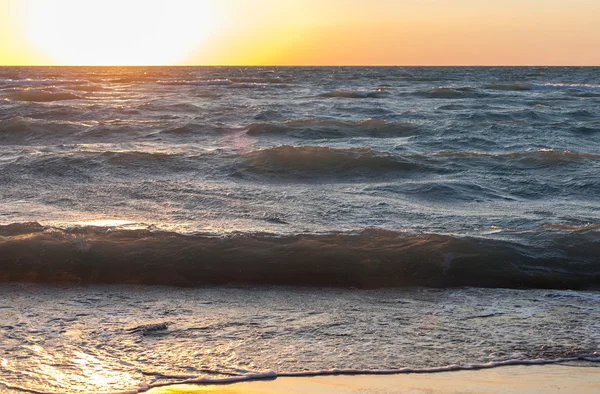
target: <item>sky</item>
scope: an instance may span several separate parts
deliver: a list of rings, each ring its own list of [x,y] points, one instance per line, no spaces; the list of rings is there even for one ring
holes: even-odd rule
[[[166,0],[0,0],[0,65],[600,65],[600,0]]]

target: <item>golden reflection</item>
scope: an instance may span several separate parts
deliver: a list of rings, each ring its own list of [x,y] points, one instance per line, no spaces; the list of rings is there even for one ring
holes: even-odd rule
[[[139,381],[133,378],[127,372],[115,370],[115,368],[99,359],[91,355],[81,352],[76,352],[72,363],[77,365],[80,370],[80,374],[85,382],[85,390],[105,390],[116,385],[123,387],[133,387],[138,385]]]
[[[129,221],[116,219],[96,219],[98,220],[81,221],[72,223],[75,225],[81,226],[104,227],[117,227],[134,225],[134,223]]]

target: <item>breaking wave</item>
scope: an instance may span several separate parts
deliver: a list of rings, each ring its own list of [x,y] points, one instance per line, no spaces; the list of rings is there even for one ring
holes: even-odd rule
[[[62,229],[42,226],[38,223],[18,223],[0,227],[0,281],[103,283],[129,283],[192,286],[222,284],[255,284],[321,286],[351,286],[365,288],[413,286],[417,285],[439,287],[465,286],[531,288],[587,288],[600,286],[600,233],[596,228],[586,227],[569,231],[561,229],[540,229],[520,234],[519,242],[494,239],[432,234],[415,234],[369,229],[356,233],[310,234],[282,236],[248,233],[224,236],[192,235],[146,230],[130,230],[96,227],[77,227]]]

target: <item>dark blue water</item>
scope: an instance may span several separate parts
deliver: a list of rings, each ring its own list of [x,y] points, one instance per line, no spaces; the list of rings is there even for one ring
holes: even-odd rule
[[[168,68],[0,68],[0,198],[0,280],[125,282],[169,284],[246,283],[329,285],[369,287],[422,284],[437,286],[469,285],[523,287],[596,287],[600,282],[600,177],[600,68],[510,68],[198,68],[176,67]]]

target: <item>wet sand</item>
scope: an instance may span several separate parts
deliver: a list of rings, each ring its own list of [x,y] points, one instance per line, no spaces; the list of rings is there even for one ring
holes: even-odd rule
[[[246,382],[228,385],[178,385],[152,389],[148,393],[155,394],[205,393],[226,394],[281,394],[312,393],[316,394],[327,393],[353,394],[358,393],[389,393],[432,394],[436,393],[475,394],[544,393],[596,394],[600,392],[600,368],[594,366],[586,367],[559,365],[549,365],[545,366],[511,366],[484,370],[451,372],[427,374],[412,374],[381,376],[362,375],[358,376],[327,376],[303,378],[283,378],[267,381]]]

